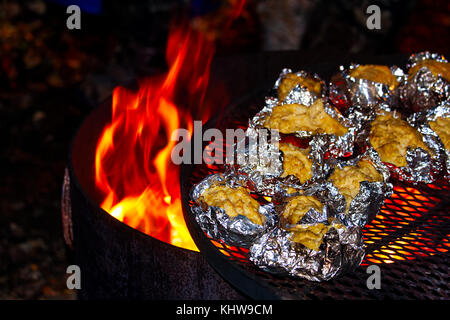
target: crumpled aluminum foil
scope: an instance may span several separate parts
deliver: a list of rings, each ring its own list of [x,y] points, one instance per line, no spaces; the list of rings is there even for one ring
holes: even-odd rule
[[[362,226],[349,226],[337,219],[335,210],[337,198],[329,194],[332,186],[330,182],[323,182],[310,185],[302,194],[309,196],[314,196],[324,205],[321,212],[313,208],[309,209],[297,224],[302,227],[313,226],[320,223],[331,227],[323,237],[319,250],[314,250],[291,240],[294,233],[291,231],[296,225],[288,224],[281,215],[277,227],[269,229],[258,238],[249,249],[249,259],[260,268],[271,273],[304,278],[313,281],[320,281],[327,280],[354,269],[360,265],[365,253],[365,249],[362,237]],[[277,207],[278,212],[281,207]]]
[[[327,153],[333,157],[342,157],[352,153],[356,142],[360,139],[359,135],[363,132],[358,127],[355,121],[350,120],[345,117],[324,98],[323,103],[325,112],[340,122],[344,126],[348,128],[348,132],[341,136],[337,136],[333,134],[316,134],[310,131],[298,131],[291,134],[300,139],[309,139],[312,137],[319,135],[323,136],[327,141]],[[264,107],[249,121],[249,130],[252,130],[264,128],[265,119],[271,114],[274,107],[280,105],[278,100],[274,97],[270,96],[266,98]],[[293,101],[289,101],[289,103],[300,103],[301,97],[297,100]]]
[[[361,65],[352,63],[347,70],[343,65],[339,67],[340,72],[334,76],[329,86],[329,97],[333,104],[339,108],[346,110],[345,115],[356,125],[362,122],[374,120],[374,111],[381,109],[388,111],[392,111],[398,104],[398,99],[397,88],[392,90],[385,84],[363,79],[358,79],[350,76],[351,71],[359,67]],[[399,82],[403,81],[405,75],[403,70],[395,65],[389,68]]]
[[[301,195],[314,195],[324,206],[323,212],[319,212],[312,208],[302,217],[298,224],[305,225],[314,225],[318,223],[329,224],[330,219],[332,225],[339,225],[341,228],[332,228],[325,234],[320,250],[316,251],[290,240],[293,233],[287,230],[293,225],[283,224],[283,218],[280,218],[277,227],[270,228],[255,240],[249,251],[249,258],[256,265],[266,271],[278,274],[294,276],[316,281],[328,280],[336,276],[354,269],[360,264],[364,256],[364,244],[362,238],[362,227],[376,214],[386,198],[392,193],[392,185],[386,181],[378,182],[371,182],[365,181],[360,184],[360,193],[353,199],[347,214],[345,199],[331,182],[322,180],[309,185],[302,190]],[[362,159],[369,158],[387,181],[389,177],[389,172],[385,165],[377,158],[378,154],[372,150],[368,150],[362,156],[346,161],[336,161],[332,163],[337,166],[354,165]]]
[[[443,102],[450,102],[450,83],[440,76],[441,75],[436,76],[426,67],[422,67],[411,79],[405,78],[399,88],[399,93],[400,99],[403,105],[403,110],[408,113],[413,113],[430,109]],[[448,62],[443,56],[436,53],[422,52],[410,56],[407,66],[408,71],[410,69],[420,62],[426,60],[434,60],[438,62]]]
[[[266,97],[264,106],[249,122],[249,128],[264,128],[264,123],[266,119],[272,112],[274,107],[280,105],[277,99],[273,97]],[[341,124],[350,129],[352,128],[354,123],[350,121],[344,117],[331,105],[326,101],[328,100],[323,100],[324,110],[332,117],[341,122]],[[299,138],[308,138],[313,136],[315,132],[308,131],[298,131],[293,134]],[[353,135],[350,133],[348,133],[343,136],[338,138],[344,139],[348,139],[348,136]],[[293,104],[300,104],[302,103],[296,102],[290,102]],[[310,106],[309,104],[304,106]]]
[[[428,110],[415,113],[411,115],[406,120],[422,134],[424,142],[433,153],[431,173],[434,176],[438,176],[442,175],[446,176],[450,175],[450,150],[447,150],[438,134],[430,128],[429,122],[435,121],[438,118],[450,118],[450,105],[446,102],[442,102],[435,107]]]
[[[432,183],[434,179],[432,175],[433,171],[433,163],[431,155],[425,150],[421,148],[408,148],[406,155],[407,167],[403,168],[403,171],[399,169],[398,173],[401,179],[414,183],[420,182],[427,183]]]
[[[256,224],[251,221],[245,216],[239,215],[235,217],[229,217],[226,213],[224,209],[217,207],[207,205],[199,201],[201,194],[208,188],[218,185],[226,185],[234,188],[246,185],[244,177],[228,174],[213,174],[202,180],[199,184],[195,185],[191,192],[191,199],[196,203],[190,208],[195,215],[197,222],[204,232],[214,239],[222,240],[230,245],[248,248],[258,236],[262,234],[269,227],[274,225],[276,220],[273,203],[260,206],[259,213],[266,218],[263,225]]]
[[[231,169],[240,174],[247,176],[253,190],[271,196],[288,196],[287,192],[290,187],[298,191],[304,190],[317,183],[323,183],[335,163],[335,159],[348,156],[355,153],[355,146],[364,147],[371,128],[365,123],[357,127],[350,127],[349,131],[346,135],[338,137],[332,134],[316,134],[310,137],[309,146],[311,148],[309,156],[312,162],[312,178],[302,184],[295,176],[280,177],[283,173],[283,153],[278,148],[279,137],[275,141],[272,149],[269,148],[269,153],[276,154],[272,161],[266,161],[262,163],[257,161],[249,161],[243,165],[235,166]],[[235,150],[244,150],[245,157],[261,159],[265,159],[258,154],[258,146],[248,147],[248,137],[257,142],[260,130],[265,129],[251,123],[246,132],[246,139],[236,144]],[[336,112],[335,118],[342,117],[339,112]],[[239,144],[244,144],[244,147],[239,148]],[[330,115],[335,111],[329,111]],[[254,121],[258,115],[253,118]]]
[[[265,106],[250,121],[245,140],[238,142],[247,158],[255,160],[244,164],[227,166],[224,175],[210,175],[193,188],[192,197],[195,203],[192,209],[200,226],[212,238],[222,240],[228,244],[249,248],[249,258],[256,265],[268,272],[319,281],[332,279],[359,266],[364,256],[364,245],[362,237],[362,228],[376,214],[386,198],[392,194],[393,186],[389,181],[393,175],[401,180],[413,182],[432,182],[431,167],[436,168],[435,162],[446,163],[447,171],[450,166],[448,150],[443,149],[442,143],[436,133],[431,130],[428,123],[439,116],[450,116],[449,108],[443,105],[428,111],[413,114],[407,121],[421,132],[428,147],[433,153],[440,152],[439,158],[419,148],[407,150],[407,167],[396,168],[382,162],[378,154],[369,143],[370,125],[379,110],[391,111],[399,108],[400,94],[398,90],[390,91],[387,86],[363,80],[358,80],[348,76],[348,71],[341,67],[341,83],[331,83],[327,94],[319,97],[300,85],[294,88],[283,101],[279,101],[276,94],[266,97]],[[281,104],[298,103],[309,106],[319,98],[323,99],[326,112],[350,129],[346,137],[322,134],[314,135],[310,132],[295,132],[297,138],[308,138],[313,169],[313,178],[302,185],[294,176],[283,177],[283,154],[277,147],[278,139],[261,154],[258,146],[248,144],[248,139],[258,139],[266,116],[270,115],[274,107]],[[217,183],[225,183],[230,186],[245,186],[264,196],[271,196],[275,202],[260,205],[260,213],[266,217],[266,223],[262,226],[253,224],[248,218],[240,216],[232,219],[220,208],[206,206],[198,201],[201,192]],[[332,226],[324,236],[319,250],[313,250],[291,240],[293,225],[286,224],[280,212],[280,203],[296,195],[314,195],[324,206],[322,213],[311,208],[298,223],[303,226],[321,223]],[[358,195],[353,199],[347,212],[346,200],[329,178],[333,168],[356,164],[363,159],[368,159],[383,176],[383,182],[361,182]],[[401,69],[392,66],[392,71],[403,84],[408,81]],[[275,92],[284,76],[292,71],[284,68],[274,87]],[[287,193],[288,188],[294,188],[296,193]],[[342,98],[339,105],[333,99]],[[348,108],[342,108],[346,103]],[[359,66],[354,64],[350,68]]]
[[[360,188],[358,193],[351,202],[347,213],[347,203],[345,198],[334,185],[328,186],[328,199],[324,199],[323,202],[333,209],[340,221],[347,226],[356,226],[363,227],[371,220],[372,220],[383,204],[386,198],[390,197],[393,191],[393,184],[388,182],[390,175],[388,167],[381,161],[377,152],[373,148],[369,148],[362,154],[349,160],[337,161],[336,167],[342,168],[346,166],[355,166],[360,160],[367,160],[372,163],[375,168],[383,177],[383,181],[372,182],[368,181],[364,181],[360,182]]]
[[[330,220],[333,227],[324,235],[320,250],[316,251],[296,242],[291,241],[292,234],[288,229],[293,225],[283,225],[282,217],[277,228],[273,228],[264,233],[254,242],[249,251],[250,260],[256,265],[266,271],[278,274],[299,277],[314,281],[328,280],[353,269],[360,265],[365,253],[364,244],[362,238],[362,228],[378,211],[387,196],[392,193],[392,184],[385,182],[371,182],[365,181],[361,183],[359,193],[352,201],[348,213],[345,212],[346,208],[345,198],[331,182],[322,180],[308,186],[301,194],[308,195],[314,195],[324,206],[323,212],[319,212],[312,208],[301,219],[298,224],[314,225],[318,223],[323,223],[328,225]],[[370,158],[374,165],[382,174],[386,181],[390,175],[387,169],[379,159],[377,154],[370,150],[357,158],[346,161],[345,165],[353,165],[363,158]],[[345,162],[333,161],[334,165],[343,166]]]
[[[266,271],[277,274],[304,278],[313,281],[317,281],[328,280],[346,272],[353,270],[360,265],[365,254],[364,244],[362,238],[362,229],[359,227],[332,227],[324,236],[320,250],[316,251],[294,242],[290,240],[291,236],[291,232],[278,228],[274,228],[265,233],[255,241],[249,250],[249,258],[257,266]]]
[[[419,147],[413,148],[408,146],[406,154],[406,161],[407,165],[403,167],[397,167],[392,164],[385,164],[394,179],[414,184],[421,183],[431,183],[434,181],[433,176],[435,165],[434,154],[431,154],[427,151]],[[417,119],[411,117],[405,120],[418,130],[419,116]],[[426,137],[422,135],[423,142],[427,145]],[[369,139],[367,143],[372,150],[373,148]],[[377,153],[374,149],[372,153]],[[434,153],[433,149],[430,150]]]
[[[272,110],[275,106],[287,104],[300,104],[306,106],[310,106],[315,103],[319,99],[323,99],[325,111],[338,120],[342,122],[343,125],[350,126],[351,124],[328,104],[326,97],[327,87],[324,81],[316,74],[308,73],[304,71],[293,72],[290,68],[283,69],[275,83],[271,95],[266,96],[264,106],[249,122],[249,127],[258,128],[263,127],[263,124],[266,117],[271,114]],[[290,73],[293,73],[303,78],[308,78],[320,82],[322,89],[320,95],[310,91],[308,88],[301,84],[299,84],[292,89],[283,101],[279,101],[277,91],[283,79]],[[313,133],[306,131],[301,131],[296,133],[297,136],[301,138],[310,137]]]
[[[262,149],[268,153],[261,155],[258,145],[251,146],[247,143],[248,139],[237,143],[236,150],[238,150],[241,143],[246,145],[239,150],[243,150],[245,155],[249,160],[244,164],[231,167],[230,170],[239,175],[244,175],[248,178],[249,186],[256,192],[271,196],[283,197],[288,195],[287,190],[291,188],[298,190],[304,190],[317,181],[323,180],[330,169],[327,161],[324,161],[326,149],[326,143],[330,144],[329,140],[323,142],[324,136],[317,136],[312,138],[309,144],[311,148],[309,156],[312,162],[312,178],[302,184],[295,176],[280,177],[283,173],[283,160],[284,162],[283,152],[278,148],[279,138],[266,149]],[[260,130],[250,127],[246,132],[246,137],[251,137],[255,142],[259,135]],[[262,162],[259,160],[271,157],[271,161]],[[254,158],[258,159],[250,161]]]
[[[234,166],[230,166],[229,170],[238,174],[247,176],[249,180],[249,185],[253,190],[269,195],[273,195],[282,192],[281,185],[278,178],[283,172],[282,163],[283,159],[280,151],[278,148],[279,136],[271,136],[271,140],[261,142],[260,135],[263,129],[249,127],[243,140],[237,142],[234,147],[236,154],[243,153],[245,163],[238,164]]]

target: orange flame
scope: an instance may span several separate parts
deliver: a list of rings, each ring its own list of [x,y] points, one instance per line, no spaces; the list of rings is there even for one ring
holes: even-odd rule
[[[170,30],[166,54],[169,70],[164,76],[150,78],[140,83],[137,93],[122,87],[114,88],[112,103],[112,120],[104,129],[97,144],[95,160],[95,176],[96,186],[104,196],[100,206],[113,216],[126,224],[162,241],[191,250],[198,250],[189,234],[183,218],[179,182],[179,168],[171,162],[171,152],[176,143],[170,140],[172,133],[179,128],[186,128],[192,133],[192,116],[200,116],[204,122],[209,116],[210,109],[206,108],[205,95],[209,80],[211,62],[215,49],[213,41],[189,28],[186,24],[182,24]],[[237,1],[231,19],[235,19],[242,11],[243,1]],[[175,101],[178,96],[183,96],[183,105],[177,105]]]

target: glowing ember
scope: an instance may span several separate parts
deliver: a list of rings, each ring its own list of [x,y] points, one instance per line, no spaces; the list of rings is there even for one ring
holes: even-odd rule
[[[366,244],[370,245],[378,241],[385,239],[389,239],[386,244],[366,255],[365,262],[361,265],[367,265],[369,262],[378,264],[385,263],[389,264],[398,261],[414,260],[418,257],[432,256],[438,253],[443,253],[448,252],[448,235],[442,239],[431,230],[427,229],[436,224],[445,224],[449,216],[444,216],[434,215],[430,210],[436,206],[441,200],[415,188],[404,188],[396,185],[394,192],[390,198],[386,199],[385,203],[379,214],[368,224],[364,227],[364,239]],[[412,227],[410,231],[393,236],[403,228],[407,228]],[[424,219],[423,224],[417,225],[416,219]]]
[[[162,241],[191,250],[197,250],[183,219],[179,182],[179,168],[171,162],[171,152],[176,142],[170,140],[171,134],[179,128],[186,128],[192,133],[193,117],[201,116],[204,122],[209,116],[210,110],[205,109],[205,95],[209,80],[210,66],[215,49],[213,42],[204,35],[191,29],[185,24],[180,24],[169,33],[166,56],[170,69],[164,76],[151,78],[140,83],[137,93],[118,86],[113,93],[111,123],[105,127],[97,145],[95,161],[95,178],[97,187],[104,195],[101,207],[113,216],[126,224]],[[244,1],[235,1],[230,19],[236,19],[242,10]],[[175,104],[178,95],[183,95],[185,100],[182,106]]]

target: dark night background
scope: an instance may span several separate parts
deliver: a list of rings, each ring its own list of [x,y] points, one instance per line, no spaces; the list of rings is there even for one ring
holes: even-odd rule
[[[60,207],[61,186],[71,140],[81,122],[92,109],[108,97],[115,86],[139,77],[149,76],[165,70],[164,53],[170,19],[176,13],[186,14],[200,31],[211,33],[220,30],[224,15],[221,5],[228,1],[184,0],[109,1],[52,1],[36,0],[22,1],[0,0],[0,134],[2,138],[0,177],[0,299],[73,299],[77,296],[65,286],[66,270],[70,260],[70,253],[65,246],[61,230]],[[427,50],[444,54],[449,53],[450,3],[444,0],[389,1],[261,0],[248,0],[244,13],[233,24],[229,33],[217,36],[217,56],[223,61],[241,55],[259,56],[265,51],[297,50],[305,65],[334,60],[351,55],[382,55],[417,52]],[[382,13],[381,30],[372,32],[366,28],[366,9],[369,4],[379,4]],[[80,30],[67,30],[67,4],[79,4],[82,9]],[[231,90],[230,98],[238,94]],[[220,71],[220,65],[212,69]]]

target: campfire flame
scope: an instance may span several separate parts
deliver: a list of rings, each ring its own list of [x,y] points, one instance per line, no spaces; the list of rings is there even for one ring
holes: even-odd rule
[[[177,142],[170,140],[172,133],[180,128],[186,128],[192,135],[193,117],[201,118],[203,122],[207,120],[211,111],[204,99],[209,80],[211,63],[215,50],[214,41],[202,33],[192,30],[184,22],[171,29],[167,44],[166,59],[170,68],[165,75],[151,78],[141,81],[137,93],[122,87],[115,88],[112,100],[112,121],[104,128],[97,145],[95,159],[95,176],[96,186],[104,196],[100,206],[106,211],[119,220],[134,228],[162,241],[187,249],[198,251],[186,227],[182,211],[179,178],[179,167],[171,162],[171,151]],[[232,1],[234,9],[228,19],[235,19],[242,11],[244,1]],[[180,94],[184,96],[183,103],[178,105],[175,101]]]

